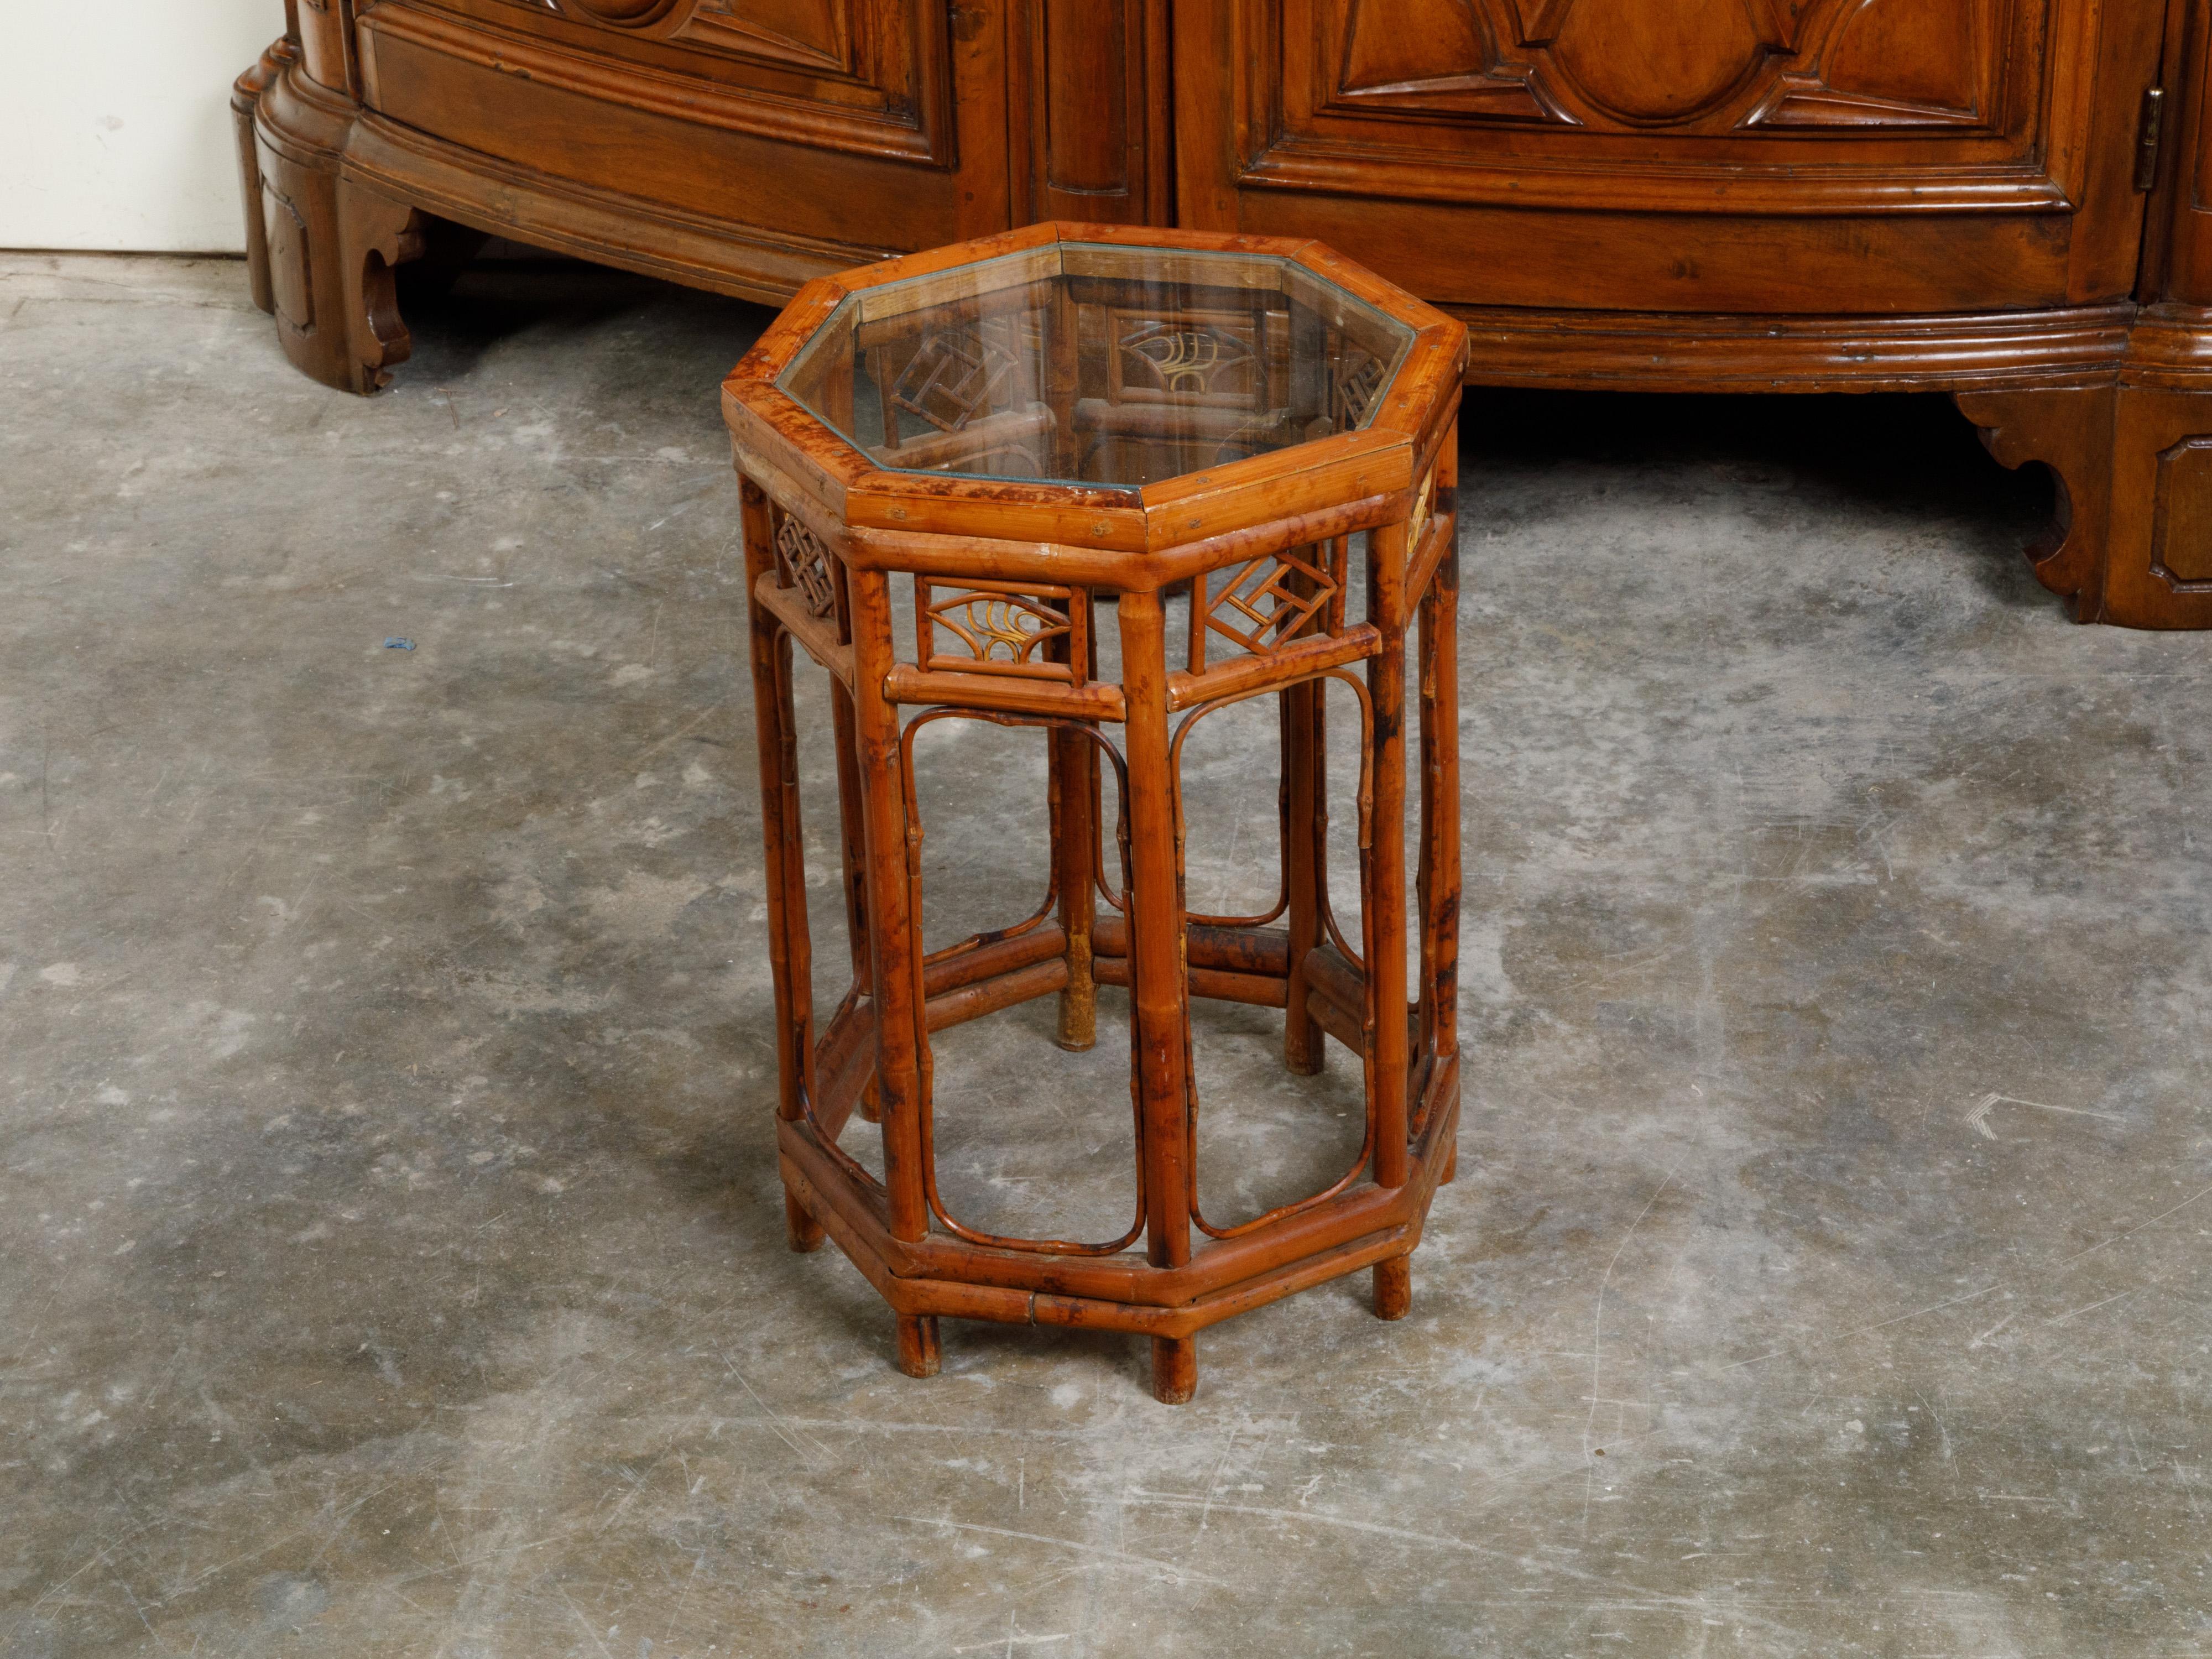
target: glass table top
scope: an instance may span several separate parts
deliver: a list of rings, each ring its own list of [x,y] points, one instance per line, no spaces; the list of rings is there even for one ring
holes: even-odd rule
[[[777,380],[778,386],[880,468],[969,477],[1128,489],[1366,426],[1415,336],[1410,326],[1300,264],[1273,256],[1085,243],[1054,243],[857,292],[838,304]]]

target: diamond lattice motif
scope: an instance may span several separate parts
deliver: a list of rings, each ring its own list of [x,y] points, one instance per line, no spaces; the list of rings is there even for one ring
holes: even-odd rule
[[[892,402],[945,432],[957,432],[998,399],[1018,365],[1013,356],[973,329],[939,329],[928,333],[891,390]]]
[[[825,549],[818,539],[795,519],[785,514],[776,534],[776,548],[784,568],[785,586],[796,589],[810,615],[827,619],[835,611],[835,589]]]
[[[1207,602],[1206,626],[1255,654],[1263,654],[1293,638],[1335,593],[1337,584],[1327,570],[1291,553],[1263,556],[1248,562]],[[1301,575],[1311,584],[1311,592],[1299,593],[1289,584]],[[1235,612],[1249,625],[1242,627],[1224,611]]]

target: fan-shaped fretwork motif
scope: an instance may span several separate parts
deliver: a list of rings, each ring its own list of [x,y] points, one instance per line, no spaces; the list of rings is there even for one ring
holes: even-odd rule
[[[1409,549],[1419,550],[1434,506],[1437,477],[1433,465],[1420,483],[1407,525],[1407,543]]]
[[[1228,331],[1203,323],[1182,319],[1161,319],[1142,322],[1120,341],[1120,349],[1126,361],[1124,384],[1143,384],[1147,374],[1155,380],[1158,389],[1175,395],[1247,391],[1256,357],[1249,343]],[[1129,367],[1138,370],[1135,378],[1126,373]]]
[[[1082,655],[1080,611],[1074,591],[1065,587],[1016,586],[982,580],[963,580],[943,586],[916,578],[919,661],[924,669],[1075,682]],[[1066,652],[1048,652],[1050,641],[1069,641]]]

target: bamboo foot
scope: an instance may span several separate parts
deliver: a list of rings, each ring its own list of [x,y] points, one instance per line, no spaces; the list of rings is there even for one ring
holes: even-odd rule
[[[863,1121],[871,1123],[879,1123],[881,1120],[881,1103],[876,1077],[872,1073],[862,1087],[858,1107],[859,1114]]]
[[[938,1317],[932,1316],[896,1316],[897,1363],[902,1373],[913,1377],[930,1377],[938,1374],[941,1366],[941,1350]]]
[[[1152,1339],[1152,1386],[1155,1397],[1160,1403],[1173,1405],[1187,1403],[1194,1397],[1197,1384],[1195,1339],[1157,1338]]]
[[[1068,1052],[1083,1052],[1091,1049],[1096,1043],[1096,988],[1087,981],[1087,968],[1085,982],[1079,986],[1073,984],[1060,992],[1057,1046]]]
[[[1450,1185],[1456,1179],[1457,1152],[1455,1144],[1448,1153],[1447,1159],[1438,1185]]]
[[[1397,1256],[1376,1263],[1373,1270],[1375,1315],[1382,1320],[1394,1321],[1404,1318],[1410,1312],[1412,1291],[1409,1256]]]
[[[787,1238],[790,1249],[795,1253],[810,1253],[820,1248],[826,1237],[823,1228],[793,1194],[787,1191],[785,1199]]]

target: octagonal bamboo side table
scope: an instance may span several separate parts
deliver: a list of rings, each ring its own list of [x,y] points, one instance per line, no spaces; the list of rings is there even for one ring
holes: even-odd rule
[[[1467,349],[1462,326],[1316,243],[1113,227],[1046,224],[808,283],[725,384],[742,495],[777,1025],[781,1166],[794,1249],[832,1237],[896,1310],[899,1364],[918,1376],[938,1370],[940,1316],[1109,1328],[1151,1336],[1156,1396],[1180,1402],[1195,1389],[1195,1332],[1297,1290],[1369,1267],[1382,1318],[1408,1310],[1409,1261],[1435,1188],[1452,1177],[1458,1100],[1455,984],[1460,872],[1455,652],[1455,409]],[[1034,998],[1056,997],[1061,1046],[1093,1043],[1098,984],[1127,986],[1137,1151],[1130,1229],[1108,1242],[993,1236],[962,1223],[941,1200],[933,1156],[932,1033]],[[1282,1007],[1285,1066],[1310,1074],[1333,1040],[1361,1067],[1367,1125],[1358,1162],[1327,1188],[1243,1221],[1215,1224],[1198,1204],[1191,999]],[[1054,890],[1036,915],[925,953],[913,738],[945,719],[1042,728],[1048,737]],[[1220,708],[1264,696],[1280,708],[1283,902],[1267,917],[1212,917],[1187,910],[1180,761],[1193,726]],[[792,684],[794,647],[830,678],[852,988],[824,1020],[813,1005]],[[1332,680],[1357,696],[1360,938],[1346,939],[1328,898],[1322,694]],[[1419,836],[1410,892],[1405,851],[1408,717],[1416,730]],[[839,1145],[857,1113],[881,1124],[880,1180]],[[1118,635],[1117,678],[1101,678],[1101,628]],[[1103,823],[1103,772],[1115,775],[1119,823]],[[1170,657],[1170,612],[1186,606],[1181,647]]]

